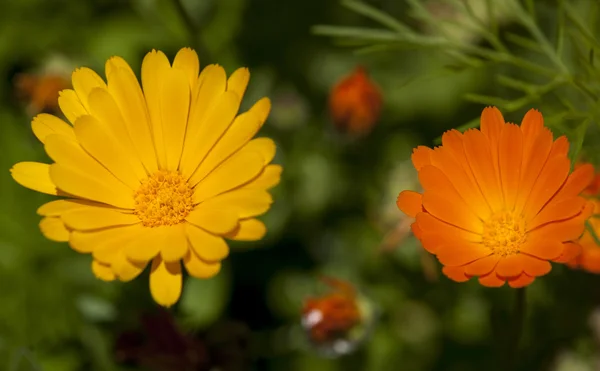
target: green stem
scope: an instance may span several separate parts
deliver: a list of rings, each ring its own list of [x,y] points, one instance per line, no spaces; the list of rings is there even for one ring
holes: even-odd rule
[[[199,55],[200,59],[202,64],[209,64],[202,61],[210,62],[210,56],[207,50],[202,42],[200,35],[200,29],[183,4],[183,0],[173,0],[174,5],[176,10],[179,14],[188,32],[190,42],[190,46],[194,48]]]
[[[522,336],[524,322],[526,310],[526,288],[520,288],[516,290],[515,306],[514,309],[512,327],[508,338],[507,355],[508,371],[515,370],[517,369],[518,363],[519,344]]]

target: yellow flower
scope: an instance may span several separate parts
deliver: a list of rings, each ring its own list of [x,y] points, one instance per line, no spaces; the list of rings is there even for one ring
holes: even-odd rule
[[[153,51],[147,54],[142,64],[140,86],[132,69],[122,58],[114,57],[108,60],[105,67],[107,82],[89,68],[76,69],[72,75],[73,90],[62,90],[58,102],[62,111],[72,126],[54,116],[42,113],[33,119],[32,129],[54,163],[50,165],[32,162],[17,163],[11,170],[13,178],[23,186],[41,192],[64,197],[39,207],[38,213],[44,217],[40,224],[41,232],[50,240],[68,242],[75,251],[92,254],[92,270],[99,279],[129,281],[138,276],[151,260],[150,291],[155,301],[166,307],[178,302],[182,287],[181,259],[190,276],[208,278],[217,274],[229,250],[224,238],[234,240],[260,240],[266,232],[265,224],[254,218],[266,212],[273,201],[267,190],[279,183],[282,167],[270,164],[275,154],[275,143],[269,138],[252,139],[264,123],[270,110],[269,98],[260,99],[248,112],[236,115],[249,80],[247,68],[239,68],[228,79],[222,66],[208,65],[200,74],[197,53],[185,47],[179,51],[172,65],[162,52]]]

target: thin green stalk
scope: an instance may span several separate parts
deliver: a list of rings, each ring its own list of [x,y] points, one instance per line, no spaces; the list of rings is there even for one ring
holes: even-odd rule
[[[519,346],[522,335],[526,311],[526,288],[524,287],[515,290],[516,294],[513,316],[513,320],[508,339],[507,350],[507,366],[506,370],[509,371],[517,369],[519,354]]]

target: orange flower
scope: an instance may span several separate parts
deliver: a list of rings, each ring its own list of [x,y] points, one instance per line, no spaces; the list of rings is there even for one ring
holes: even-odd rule
[[[379,118],[382,106],[382,97],[378,87],[370,80],[364,67],[359,66],[349,75],[345,77],[334,86],[330,94],[329,103],[330,112],[334,122],[338,129],[353,134],[362,135],[368,133],[372,128]]]
[[[600,274],[600,247],[590,232],[586,230],[580,239],[579,242],[582,248],[581,253],[573,259],[567,263],[572,268],[580,268],[589,272],[597,274]],[[594,204],[594,214],[600,214],[600,173],[595,175],[594,179],[587,188],[583,191],[583,195],[588,196],[594,200],[590,201]],[[600,234],[600,218],[592,217],[589,221],[590,227],[593,229],[597,236]]]
[[[541,113],[532,109],[524,116],[521,126],[505,123],[499,109],[491,107],[484,109],[481,118],[481,130],[471,129],[462,134],[454,129],[443,134],[441,146],[434,149],[422,146],[415,149],[411,157],[425,193],[421,194],[411,191],[402,191],[398,197],[397,205],[405,213],[417,219],[411,229],[427,251],[433,253],[444,266],[443,273],[451,279],[461,283],[477,275],[482,285],[496,287],[508,282],[511,287],[523,287],[533,282],[534,278],[547,274],[551,269],[550,261],[565,263],[578,254],[581,248],[576,241],[584,231],[586,221],[592,214],[593,204],[579,195],[593,179],[593,169],[591,165],[580,166],[570,175],[570,162],[567,156],[569,145],[567,138],[563,136],[555,140],[549,129],[544,126]]]
[[[357,294],[354,288],[348,283],[333,278],[323,277],[322,280],[334,290],[322,296],[308,299],[305,304],[303,310],[303,324],[307,330],[310,340],[319,345],[325,344],[333,342],[339,338],[346,338],[349,332],[362,322],[362,317],[360,309],[357,302]]]
[[[15,77],[15,86],[18,94],[29,103],[28,108],[29,113],[33,115],[46,111],[53,113],[59,112],[58,102],[59,92],[63,90],[72,87],[69,80],[65,75],[47,73],[38,75],[26,74],[20,74]]]

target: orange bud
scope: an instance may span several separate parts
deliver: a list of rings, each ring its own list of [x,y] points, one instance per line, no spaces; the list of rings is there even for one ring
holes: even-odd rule
[[[319,344],[328,343],[339,337],[343,337],[351,330],[362,322],[362,316],[357,301],[355,289],[348,283],[333,278],[323,277],[322,281],[333,289],[328,293],[319,297],[309,298],[305,303],[303,310],[303,322],[312,342]]]
[[[367,134],[378,120],[381,112],[382,104],[382,96],[378,87],[370,80],[364,67],[359,66],[349,75],[345,77],[333,87],[330,94],[329,103],[330,112],[333,119],[334,123],[339,130],[353,134],[362,135]]]
[[[70,88],[70,82],[68,78],[62,75],[49,73],[47,74],[34,75],[32,74],[20,74],[15,77],[15,87],[19,96],[24,100],[28,102],[28,107],[29,113],[34,115],[41,112],[48,111],[52,113],[59,112],[58,101],[59,91]]]

